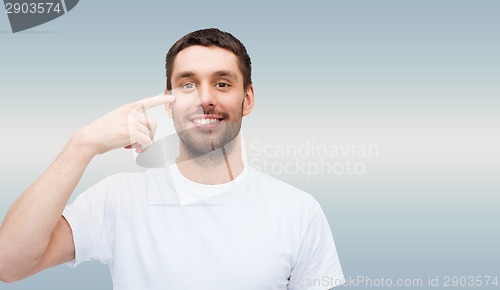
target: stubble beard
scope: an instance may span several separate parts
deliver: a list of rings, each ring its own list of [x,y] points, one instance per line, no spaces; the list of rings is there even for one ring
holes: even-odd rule
[[[200,133],[199,129],[195,128],[186,129],[184,124],[191,122],[189,119],[190,114],[183,117],[177,118],[177,114],[173,113],[174,125],[178,135],[181,145],[187,154],[187,158],[193,160],[199,164],[206,167],[213,167],[225,161],[225,157],[222,148],[224,148],[225,154],[231,154],[236,146],[235,138],[238,136],[241,129],[241,125],[243,113],[243,103],[240,112],[231,120],[227,113],[210,110],[205,111],[204,114],[214,114],[224,116],[222,125],[227,128],[216,128],[216,130],[225,129],[216,135],[211,130],[207,130]]]

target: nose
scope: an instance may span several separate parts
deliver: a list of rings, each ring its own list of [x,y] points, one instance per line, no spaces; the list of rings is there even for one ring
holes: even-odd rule
[[[216,94],[215,90],[212,86],[206,84],[198,86],[197,92],[198,90],[198,95],[199,105],[203,108],[211,108],[216,106],[217,102]]]

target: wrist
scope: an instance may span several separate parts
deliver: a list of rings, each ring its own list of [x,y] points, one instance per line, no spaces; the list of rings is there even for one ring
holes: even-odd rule
[[[68,149],[72,150],[76,150],[81,156],[90,160],[94,157],[99,154],[97,147],[92,142],[87,133],[85,128],[81,128],[81,129],[74,133],[67,144]]]

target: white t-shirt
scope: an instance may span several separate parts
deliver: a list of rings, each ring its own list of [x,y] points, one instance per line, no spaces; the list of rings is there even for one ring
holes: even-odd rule
[[[163,168],[150,169],[143,173],[123,173],[110,176],[87,190],[65,209],[64,214],[72,229],[76,254],[75,260],[67,264],[73,267],[84,261],[98,260],[109,265],[115,290],[136,290],[140,289],[177,290],[200,289],[217,290],[234,289],[245,290],[328,289],[340,284],[344,279],[333,238],[327,220],[317,201],[310,195],[274,178],[248,167],[232,182],[220,185],[205,185],[195,183],[185,178],[174,165]]]

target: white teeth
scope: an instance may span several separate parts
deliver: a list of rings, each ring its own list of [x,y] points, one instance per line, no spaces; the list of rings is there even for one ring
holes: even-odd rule
[[[220,120],[216,119],[208,119],[202,118],[204,119],[194,119],[193,122],[194,122],[201,125],[214,124]]]

